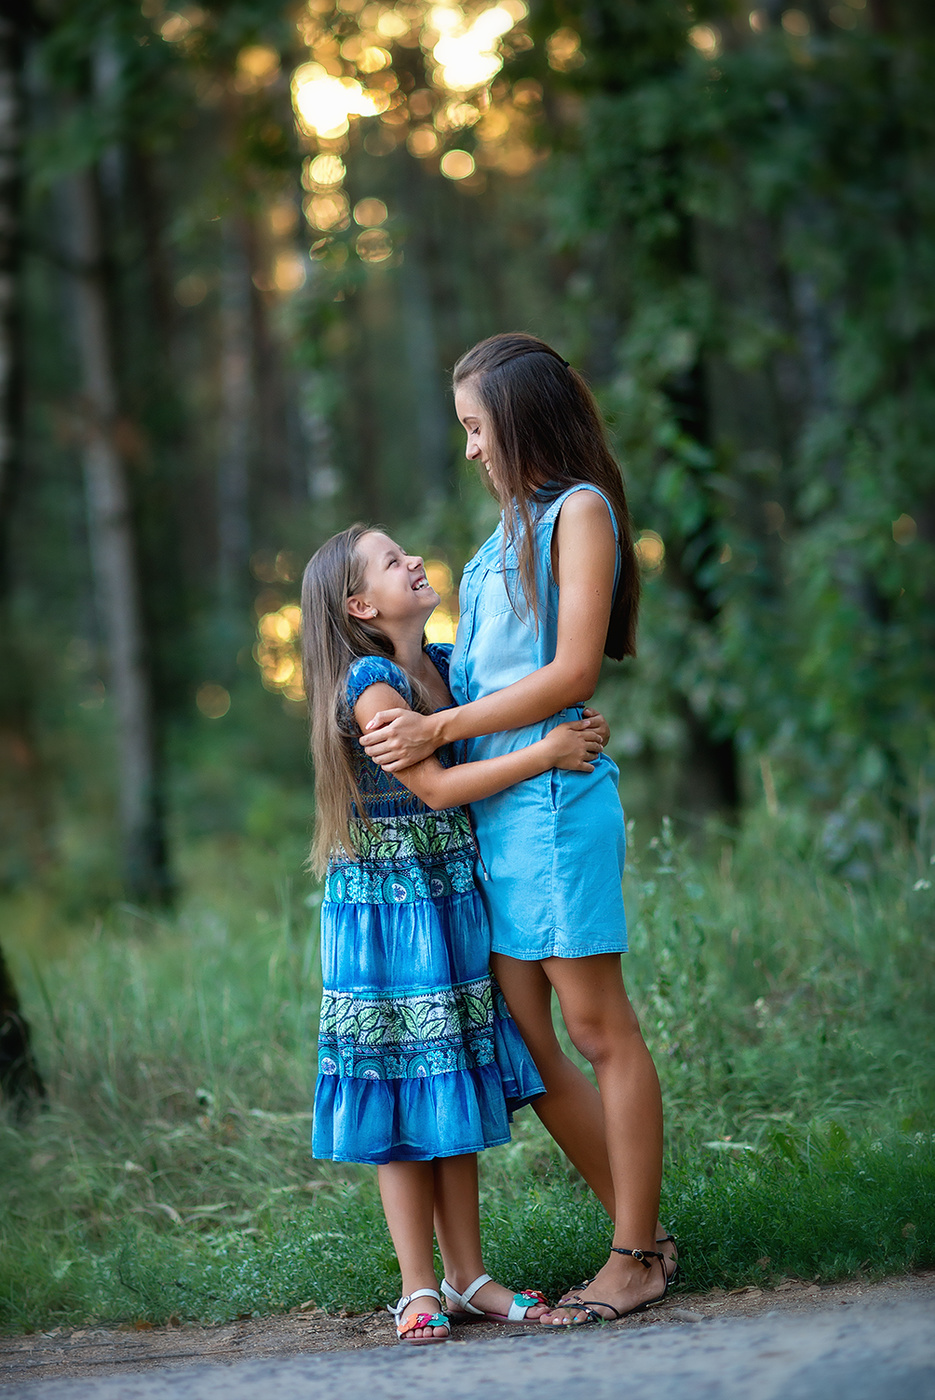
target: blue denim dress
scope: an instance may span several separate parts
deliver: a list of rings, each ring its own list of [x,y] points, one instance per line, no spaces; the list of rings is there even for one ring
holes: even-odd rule
[[[626,951],[627,941],[621,886],[625,854],[625,824],[617,792],[618,768],[605,754],[599,755],[592,774],[553,770],[471,805],[479,849],[488,877],[479,882],[490,920],[493,950],[524,961]],[[581,483],[551,501],[540,501],[535,524],[539,615],[539,628],[525,613],[516,548],[510,543],[503,553],[503,522],[465,567],[460,590],[461,615],[450,668],[450,691],[459,704],[482,698],[521,679],[555,659],[559,592],[551,568],[551,538],[562,505],[575,490],[600,490]],[[581,717],[582,707],[574,707],[534,725],[468,740],[468,759],[473,761],[514,751],[539,739],[560,722]]]
[[[509,1113],[544,1091],[541,1079],[489,971],[490,929],[474,878],[475,846],[466,809],[430,810],[390,773],[383,773],[355,743],[353,763],[368,822],[352,821],[356,858],[336,851],[328,866],[321,915],[322,997],[312,1151],[315,1157],[372,1164],[457,1156],[509,1141]],[[412,694],[405,672],[384,657],[364,657],[349,667],[345,697],[348,726],[356,735],[352,706],[369,685],[386,682],[411,704]],[[426,650],[447,682],[449,648],[432,644]],[[444,749],[439,758],[448,767],[460,754]]]

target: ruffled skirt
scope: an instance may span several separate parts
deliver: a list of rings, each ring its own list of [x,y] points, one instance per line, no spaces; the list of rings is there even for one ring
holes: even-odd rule
[[[542,1081],[489,971],[490,936],[486,915],[473,879],[468,889],[447,888],[430,897],[406,897],[398,903],[354,903],[326,898],[322,906],[323,997],[319,1033],[319,1059],[312,1147],[315,1157],[372,1164],[463,1155],[509,1141],[509,1113],[543,1092]]]

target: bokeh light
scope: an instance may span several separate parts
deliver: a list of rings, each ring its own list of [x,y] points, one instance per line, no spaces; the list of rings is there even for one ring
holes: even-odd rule
[[[204,299],[208,290],[208,284],[200,274],[192,273],[181,278],[176,284],[174,290],[174,296],[179,305],[186,307],[192,307],[201,303]]]
[[[635,549],[640,567],[643,572],[649,574],[655,574],[661,572],[664,567],[665,555],[665,546],[662,537],[656,532],[652,530],[642,530],[635,543]]]
[[[302,182],[304,187],[311,191],[325,190],[340,186],[344,179],[346,171],[345,164],[341,157],[333,153],[324,153],[314,158],[306,159],[303,164]]]
[[[384,223],[388,216],[388,210],[386,204],[378,198],[368,197],[358,201],[354,207],[353,216],[356,223],[363,228],[372,228]]]
[[[455,588],[451,568],[441,559],[427,559],[424,565],[426,576],[431,586],[439,596],[440,602],[426,624],[425,631],[428,641],[436,643],[454,643],[459,612],[457,592]]]
[[[280,72],[280,57],[276,49],[263,45],[253,45],[244,48],[238,54],[233,84],[236,91],[243,93],[254,92],[275,82]]]
[[[425,126],[417,126],[411,130],[407,138],[407,147],[414,156],[424,158],[436,153],[440,145],[439,137],[431,127]]]
[[[786,32],[795,37],[804,37],[809,34],[811,26],[808,16],[800,9],[790,9],[783,12],[781,19],[781,23]]]
[[[378,228],[372,228],[366,230],[357,237],[355,245],[356,252],[362,261],[369,263],[379,263],[385,261],[393,254],[393,244],[389,235],[385,230]]]
[[[284,695],[287,700],[300,703],[305,697],[303,682],[300,650],[301,618],[300,608],[294,604],[285,604],[274,611],[264,612],[260,615],[257,627],[258,639],[253,651],[254,658],[260,669],[262,683],[267,690]]]
[[[387,109],[388,99],[384,93],[365,88],[357,79],[347,76],[339,77],[329,73],[317,61],[302,65],[294,71],[292,82],[292,94],[295,111],[302,127],[307,134],[326,137],[339,136],[348,131],[350,116],[374,116]]]
[[[907,514],[901,514],[892,524],[892,538],[898,544],[904,546],[910,544],[917,536],[917,525],[915,520]]]
[[[689,31],[689,40],[696,49],[706,57],[711,58],[717,56],[720,46],[720,37],[718,32],[713,26],[706,24],[695,24]]]
[[[547,61],[550,67],[557,71],[563,72],[570,71],[584,63],[585,59],[580,47],[580,37],[576,31],[568,27],[562,27],[549,36],[546,42]]]
[[[350,222],[350,214],[349,201],[343,191],[329,194],[313,195],[304,200],[303,210],[310,225],[323,231],[339,230],[346,229]]]
[[[210,719],[218,719],[223,717],[229,712],[231,701],[230,695],[226,688],[218,684],[207,682],[199,686],[195,698],[196,707],[203,716]]]
[[[440,163],[440,168],[443,175],[452,180],[464,180],[473,174],[475,169],[475,162],[473,156],[467,151],[460,149],[452,149],[445,154]]]

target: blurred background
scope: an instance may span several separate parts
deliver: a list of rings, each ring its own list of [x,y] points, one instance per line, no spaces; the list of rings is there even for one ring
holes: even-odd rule
[[[796,813],[828,868],[859,883],[894,840],[910,841],[924,882],[931,821],[935,611],[935,234],[935,11],[915,0],[818,0],[750,6],[729,0],[307,0],[170,6],[162,0],[33,0],[0,20],[0,769],[0,883],[8,911],[26,899],[82,917],[114,902],[171,906],[211,842],[270,850],[299,879],[312,810],[296,606],[302,565],[326,536],[356,518],[379,521],[427,560],[443,599],[431,635],[453,637],[460,569],[496,521],[495,505],[464,461],[448,383],[455,357],[483,335],[516,327],[547,337],[590,379],[605,412],[630,491],[646,590],[638,660],[608,667],[598,696],[610,719],[627,813],[653,826],[667,813],[687,831],[736,830],[753,810]]]
[[[478,338],[510,328],[541,334],[587,376],[600,400],[629,489],[645,589],[638,658],[606,666],[596,699],[610,719],[629,826],[627,979],[664,1086],[669,1153],[663,1218],[681,1237],[690,1287],[731,1287],[935,1263],[933,840],[935,624],[935,7],[927,0],[234,0],[11,0],[0,19],[0,1101],[0,1328],[103,1319],[224,1318],[312,1305],[368,1307],[395,1292],[395,1264],[368,1173],[308,1160],[317,1014],[319,890],[306,872],[313,794],[297,648],[299,576],[317,545],[356,518],[383,523],[407,550],[423,554],[442,599],[430,635],[453,637],[460,569],[496,523],[496,506],[464,459],[450,394],[451,365]],[[530,1114],[511,1145],[482,1163],[485,1219],[499,1222],[487,1267],[556,1290],[604,1257],[606,1221]]]

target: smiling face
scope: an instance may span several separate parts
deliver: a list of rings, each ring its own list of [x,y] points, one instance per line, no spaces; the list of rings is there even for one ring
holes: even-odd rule
[[[381,532],[372,531],[362,536],[357,545],[357,553],[364,565],[364,580],[362,588],[348,599],[347,608],[350,616],[375,623],[382,628],[408,622],[423,624],[439,602],[439,596],[427,581],[421,556],[405,555],[398,544]]]
[[[489,413],[478,396],[473,380],[468,379],[458,386],[455,392],[455,407],[458,418],[466,432],[466,456],[468,460],[477,461],[483,465],[495,489],[497,485],[495,470],[492,462],[495,457],[495,439]]]

